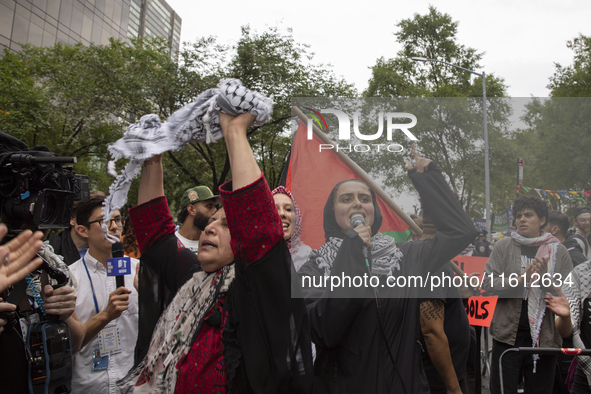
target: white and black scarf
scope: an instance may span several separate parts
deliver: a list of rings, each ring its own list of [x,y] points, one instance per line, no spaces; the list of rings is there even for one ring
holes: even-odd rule
[[[548,257],[547,272],[552,278],[554,274],[556,266],[556,255],[558,247],[561,244],[559,240],[550,233],[544,232],[540,237],[532,238],[528,238],[524,237],[515,231],[512,235],[512,239],[520,245],[531,247],[539,247],[535,257],[541,258]],[[546,307],[545,300],[545,293],[541,287],[533,287],[528,284],[529,288],[527,293],[528,307],[528,318],[533,347],[539,347],[539,337],[543,319],[545,314]],[[536,362],[540,355],[534,354],[534,371],[535,373]]]
[[[399,248],[396,245],[394,238],[378,233],[371,237],[372,274],[377,276],[384,275],[394,275],[395,270],[400,271],[400,265],[403,255]],[[337,237],[330,237],[328,241],[317,250],[313,250],[310,254],[309,260],[314,262],[323,271],[325,276],[329,276],[335,259],[344,239]]]
[[[108,165],[110,174],[117,177],[109,189],[109,194],[105,200],[103,213],[105,218],[110,218],[114,210],[123,207],[127,201],[127,194],[133,180],[139,175],[144,161],[156,155],[169,151],[176,151],[193,142],[215,142],[223,137],[219,121],[219,111],[234,116],[248,112],[255,116],[254,126],[258,126],[267,122],[272,115],[273,100],[248,89],[237,79],[225,79],[220,81],[217,88],[210,89],[200,94],[195,101],[184,106],[172,114],[165,123],[161,123],[158,115],[152,114],[141,116],[139,123],[130,125],[122,138],[109,145],[108,149],[113,159]],[[131,159],[121,174],[116,175],[114,162],[122,158]],[[103,224],[104,235],[113,242],[119,241],[108,234],[107,225]]]
[[[563,283],[562,290],[569,301],[572,325],[573,333],[573,344],[575,348],[587,349],[582,340],[580,328],[584,313],[583,309],[585,300],[591,296],[591,260],[588,260],[575,267],[571,273],[569,284]],[[577,361],[587,377],[588,384],[591,386],[591,357],[578,355]]]
[[[230,264],[214,273],[197,272],[177,293],[171,303],[163,313],[154,330],[148,352],[143,361],[129,372],[125,378],[117,383],[122,393],[174,393],[178,374],[179,361],[188,354],[193,344],[192,340],[201,328],[206,314],[217,300],[228,291],[235,277],[235,264]]]

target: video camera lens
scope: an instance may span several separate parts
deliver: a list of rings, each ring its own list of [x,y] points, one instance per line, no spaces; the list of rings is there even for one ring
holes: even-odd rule
[[[76,163],[76,157],[61,157],[41,147],[37,147],[33,150],[28,150],[23,142],[8,135],[0,132],[0,211],[3,222],[15,229],[22,229],[24,224],[27,228],[50,229],[68,228],[74,201],[87,201],[89,197],[89,181],[87,176],[75,174],[73,167],[63,165],[70,163]]]

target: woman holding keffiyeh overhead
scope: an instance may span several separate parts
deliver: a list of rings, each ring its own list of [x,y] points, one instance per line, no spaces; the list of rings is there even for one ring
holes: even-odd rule
[[[290,253],[283,237],[283,230],[270,190],[256,162],[246,136],[246,129],[255,119],[250,113],[233,117],[220,112],[219,117],[229,155],[233,179],[220,187],[220,196],[224,205],[211,218],[201,237],[198,259],[183,253],[183,259],[195,258],[192,276],[182,285],[167,270],[173,269],[184,249],[176,243],[173,222],[163,193],[161,155],[145,162],[140,184],[138,204],[130,213],[142,255],[144,269],[155,275],[171,275],[171,280],[162,280],[167,292],[177,292],[156,325],[147,354],[119,385],[123,392],[144,393],[302,393],[310,391],[312,366],[308,323],[303,299],[291,299]]]
[[[541,231],[548,217],[548,208],[545,202],[534,196],[521,196],[514,201],[513,208],[517,230],[510,238],[503,238],[497,242],[486,265],[483,280],[483,288],[489,295],[498,295],[499,297],[490,328],[490,332],[493,338],[490,385],[492,394],[501,394],[498,358],[507,349],[513,347],[560,347],[562,343],[561,334],[555,324],[555,310],[546,307],[546,299],[553,290],[542,285],[552,278],[552,283],[564,282],[572,269],[572,263],[567,250],[558,239],[548,233]],[[521,371],[525,375],[525,393],[551,393],[554,380],[556,356],[517,353],[509,353],[503,357],[503,384],[504,393],[516,393]]]
[[[342,287],[320,289],[313,286],[303,289],[307,298],[313,342],[316,346],[314,393],[429,393],[429,387],[421,363],[421,355],[419,315],[420,289],[410,284],[405,287],[350,288]],[[345,276],[353,277],[376,276],[383,285],[387,280],[406,279],[412,276],[419,277],[444,264],[466,247],[475,236],[474,226],[450,189],[438,168],[428,160],[418,155],[412,147],[417,168],[409,167],[409,176],[429,211],[437,228],[436,236],[422,241],[396,243],[394,239],[380,233],[382,215],[373,190],[362,181],[353,179],[338,183],[329,195],[324,210],[324,226],[326,242],[320,249],[311,252],[310,259],[298,272],[302,280],[306,277],[314,277],[316,282],[326,276],[338,277]],[[361,216],[363,223],[354,223]]]

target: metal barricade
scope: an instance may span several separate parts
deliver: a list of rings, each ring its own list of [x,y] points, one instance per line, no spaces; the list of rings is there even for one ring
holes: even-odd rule
[[[501,394],[504,394],[502,360],[504,355],[509,352],[520,352],[529,354],[550,355],[558,355],[563,354],[575,356],[578,355],[591,355],[591,349],[563,348],[544,348],[522,347],[517,347],[515,348],[510,348],[504,351],[499,358],[499,370],[500,382]]]

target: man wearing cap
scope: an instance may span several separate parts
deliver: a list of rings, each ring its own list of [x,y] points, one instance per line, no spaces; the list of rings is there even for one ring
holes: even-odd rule
[[[178,216],[178,222],[182,224],[180,229],[174,234],[186,248],[197,254],[198,250],[199,238],[203,230],[207,225],[210,218],[215,212],[216,206],[219,202],[219,196],[213,194],[211,190],[206,186],[196,186],[185,191],[181,200],[181,210]]]
[[[573,215],[573,221],[576,228],[576,233],[567,238],[563,245],[568,249],[574,266],[591,259],[590,234],[591,236],[591,209],[587,206],[579,206],[575,208]]]
[[[487,231],[486,230],[482,230],[479,234],[479,238],[475,245],[475,249],[473,255],[476,256],[485,257],[489,257],[492,250],[492,244],[486,240]]]

